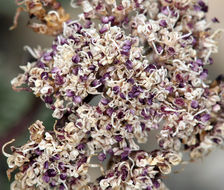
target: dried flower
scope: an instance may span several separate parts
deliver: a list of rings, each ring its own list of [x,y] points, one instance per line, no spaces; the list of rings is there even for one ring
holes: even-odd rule
[[[14,25],[10,28],[11,30],[15,28],[16,28],[20,12],[24,11],[29,13],[30,17],[34,17],[42,23],[36,23],[36,22],[29,24],[29,27],[33,29],[35,32],[43,34],[54,35],[61,33],[62,29],[63,22],[67,21],[69,19],[69,15],[65,12],[60,3],[55,0],[24,0],[21,2],[16,2],[19,6],[15,15],[14,20]],[[47,56],[46,59],[50,59],[50,56]]]
[[[131,189],[162,190],[168,189],[162,181],[162,176],[170,174],[173,166],[179,165],[182,160],[182,151],[188,152],[192,160],[200,158],[208,154],[214,147],[223,143],[224,135],[223,113],[224,109],[224,81],[222,75],[211,83],[208,79],[208,70],[204,67],[213,63],[211,54],[218,51],[215,39],[220,30],[213,32],[208,26],[206,19],[208,8],[207,3],[201,0],[192,1],[180,0],[125,0],[121,1],[111,0],[78,0],[75,5],[82,6],[84,12],[79,15],[79,21],[64,19],[63,32],[59,28],[50,27],[46,34],[58,34],[53,42],[52,47],[47,49],[32,49],[27,47],[35,61],[20,68],[25,72],[11,81],[14,90],[29,90],[44,101],[47,107],[53,110],[53,117],[59,120],[53,131],[45,132],[42,123],[38,121],[30,127],[30,140],[20,148],[12,148],[12,156],[4,152],[8,159],[8,175],[17,168],[20,168],[10,189],[95,189]],[[156,138],[160,149],[151,151],[140,150],[139,143],[146,143],[148,135],[151,131],[159,130]],[[90,180],[87,169],[91,167],[99,167],[103,174],[94,182]],[[101,97],[96,105],[88,104],[95,97]],[[98,163],[91,164],[91,157],[97,157]],[[109,157],[108,168],[104,169],[102,164],[106,162]],[[42,16],[41,21],[45,19],[45,13],[39,12]],[[95,18],[101,23],[96,26]],[[53,20],[57,26],[63,26]],[[74,0],[70,4],[75,7]],[[32,5],[27,11],[32,11]],[[45,6],[41,0],[41,7]],[[219,22],[216,18],[212,22]],[[47,5],[51,8],[53,4]],[[28,3],[33,1],[24,1]]]

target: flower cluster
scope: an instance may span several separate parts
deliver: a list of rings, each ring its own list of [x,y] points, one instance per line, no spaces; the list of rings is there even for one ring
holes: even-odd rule
[[[128,83],[124,78],[130,78],[130,83],[133,79],[130,77],[137,74],[134,73],[135,70],[144,70],[148,62],[143,60],[142,51],[141,47],[138,47],[138,40],[127,36],[117,27],[105,26],[98,31],[94,28],[84,29],[83,26],[75,21],[70,21],[64,24],[64,31],[63,35],[58,36],[54,42],[51,49],[45,51],[41,50],[36,50],[33,54],[37,60],[35,63],[29,63],[25,66],[21,67],[25,73],[20,75],[11,82],[14,88],[26,83],[36,96],[40,96],[50,108],[54,110],[53,116],[56,118],[61,118],[66,111],[74,112],[74,109],[78,107],[88,95],[106,94],[113,91],[117,94],[119,90],[118,88],[123,87],[118,83]],[[120,92],[122,98],[124,96],[128,89],[124,89],[124,93]],[[131,84],[125,88],[131,88]],[[138,88],[135,91],[141,90],[139,86]],[[160,71],[160,76],[164,72]],[[113,81],[117,81],[117,85]],[[105,104],[110,100],[106,100]]]
[[[30,127],[31,138],[29,142],[20,148],[12,148],[13,154],[8,156],[9,173],[19,166],[20,170],[16,175],[11,189],[70,189],[74,188],[89,189],[167,189],[160,177],[171,172],[172,165],[177,165],[181,163],[183,151],[187,151],[192,160],[200,158],[210,152],[215,146],[223,144],[224,134],[224,104],[223,100],[224,92],[224,77],[220,76],[213,83],[208,80],[208,71],[204,66],[214,64],[210,54],[218,52],[215,39],[220,30],[213,32],[206,19],[207,5],[203,0],[124,0],[120,1],[110,0],[78,0],[77,5],[83,6],[83,13],[79,15],[80,20],[70,20],[63,23],[63,32],[56,37],[50,49],[35,49],[27,48],[36,60],[20,68],[25,72],[20,74],[11,82],[14,89],[31,91],[45,102],[46,106],[53,111],[53,117],[62,122],[54,126],[54,132],[44,132],[44,128],[39,121]],[[160,150],[145,151],[140,149],[139,143],[146,143],[148,134],[153,130],[158,130],[157,139]],[[99,167],[103,175],[93,182],[88,175],[88,167]],[[100,97],[100,101],[94,105],[88,103],[93,99]],[[91,164],[91,157],[98,157],[98,164]],[[109,160],[108,169],[104,169],[103,164]],[[72,0],[71,5],[77,6]],[[216,18],[212,22],[219,22]],[[97,21],[101,22],[96,26]]]
[[[141,14],[146,14],[152,18],[155,18],[157,14],[159,11],[159,2],[156,0],[123,0],[119,2],[120,1],[112,0],[92,0],[94,1],[86,0],[77,0],[77,4],[83,7],[83,13],[79,15],[80,17],[81,18],[88,19],[86,20],[96,18],[101,20],[101,22],[105,24],[110,23],[113,25],[128,25],[130,18],[134,11]]]
[[[66,125],[64,129],[66,136],[62,136],[60,132],[56,131],[52,132],[45,132],[44,127],[40,121],[37,121],[29,127],[30,135],[30,140],[24,145],[19,148],[11,147],[13,154],[11,155],[4,153],[8,158],[7,161],[10,168],[7,173],[9,178],[11,177],[11,173],[19,167],[19,171],[15,176],[15,181],[11,184],[11,189],[19,190],[32,189],[59,189],[61,190],[73,188],[83,188],[86,186],[87,189],[92,187],[100,189],[115,188],[146,189],[166,189],[160,178],[162,174],[170,174],[172,165],[178,165],[181,161],[181,154],[171,151],[160,151],[156,150],[150,153],[142,151],[131,151],[130,147],[122,151],[116,147],[111,154],[113,154],[113,163],[105,174],[101,164],[91,164],[90,161],[94,154],[88,154],[84,144],[75,144],[78,137],[74,126],[72,128],[73,122]],[[100,167],[103,175],[96,180],[96,185],[90,182],[90,178],[88,175],[88,169],[91,167]],[[99,154],[98,158],[101,163],[106,158],[106,154]]]
[[[149,153],[142,151],[133,152],[130,156],[128,160],[119,162],[113,165],[110,170],[107,171],[105,176],[101,177],[99,180],[100,188],[105,189],[109,187],[113,189],[119,188],[122,189],[145,189],[149,190],[158,189],[166,189],[165,185],[162,182],[160,178],[162,174],[169,174],[171,171],[171,165],[175,165],[179,164],[181,160],[181,156],[174,152],[164,151],[154,151]]]
[[[75,149],[73,144],[69,141],[60,141],[60,139],[55,133],[51,132],[45,132],[44,127],[40,121],[38,121],[29,127],[30,134],[30,140],[24,145],[19,148],[11,147],[13,155],[8,155],[5,153],[8,157],[7,161],[9,166],[8,175],[10,178],[10,173],[14,171],[17,168],[19,168],[19,172],[15,176],[15,181],[11,185],[11,189],[19,190],[32,189],[58,189],[62,190],[70,188],[77,188],[82,186],[89,182],[88,169],[88,163],[91,158],[83,149],[78,146]]]

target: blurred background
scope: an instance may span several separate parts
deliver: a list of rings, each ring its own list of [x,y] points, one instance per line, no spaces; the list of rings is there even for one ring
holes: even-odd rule
[[[13,0],[0,0],[1,3],[0,8],[0,142],[1,146],[9,139],[16,138],[16,142],[14,144],[18,146],[24,144],[28,139],[28,132],[27,127],[38,119],[43,121],[45,126],[50,130],[53,125],[54,121],[51,116],[51,112],[39,101],[31,94],[26,92],[14,92],[11,88],[10,81],[20,72],[19,65],[24,65],[29,58],[29,54],[23,50],[24,45],[28,45],[32,47],[36,47],[39,45],[43,47],[49,47],[53,39],[52,37],[40,35],[36,34],[26,27],[28,21],[26,13],[22,13],[19,19],[19,25],[14,31],[9,31],[9,27],[12,25],[14,14],[16,10],[16,6]],[[173,174],[164,180],[171,190],[224,190],[224,150],[217,149],[210,154],[209,156],[198,162],[185,166],[183,170],[179,168],[179,174]],[[224,36],[219,41],[219,53],[213,56],[214,60],[214,65],[209,70],[211,79],[214,79],[218,75],[224,73]],[[220,24],[213,24],[213,27],[218,28],[224,28],[224,0],[210,0],[209,19],[216,17],[220,20]],[[5,190],[9,190],[9,182],[6,176],[7,165],[6,164],[6,160],[0,152],[0,189]],[[70,0],[62,0],[60,1],[71,15],[73,19],[77,13],[69,7]]]

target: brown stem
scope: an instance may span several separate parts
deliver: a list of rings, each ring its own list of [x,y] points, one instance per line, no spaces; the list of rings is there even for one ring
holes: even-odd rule
[[[30,108],[28,109],[20,119],[20,120],[16,122],[13,126],[11,126],[9,130],[8,130],[6,135],[0,137],[0,151],[4,144],[12,139],[17,137],[21,135],[29,126],[33,121],[40,110],[41,106],[42,105],[40,100],[36,98],[34,98],[32,103],[31,104]]]

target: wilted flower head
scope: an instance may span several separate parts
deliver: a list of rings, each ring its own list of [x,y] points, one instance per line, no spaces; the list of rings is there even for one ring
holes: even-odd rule
[[[26,12],[29,14],[30,18],[34,18],[40,22],[33,22],[28,24],[28,26],[36,32],[42,34],[53,35],[57,35],[62,32],[62,28],[63,22],[67,21],[69,18],[69,14],[67,14],[63,8],[60,3],[55,0],[16,0],[17,5],[19,6],[15,15],[14,20],[14,25],[9,29],[11,30],[17,27],[18,21],[19,16],[22,11]]]
[[[59,136],[52,132],[45,132],[44,127],[40,121],[38,121],[29,127],[30,133],[30,140],[24,145],[19,148],[12,147],[12,155],[5,155],[8,157],[7,161],[10,169],[8,171],[8,178],[15,169],[19,168],[19,172],[15,176],[15,181],[11,185],[11,189],[51,189],[49,188],[60,189],[75,188],[80,187],[84,185],[89,182],[88,169],[88,163],[91,157],[87,154],[85,150],[81,150],[76,147],[68,141],[61,141]]]
[[[11,81],[13,88],[18,90],[23,89],[30,90],[44,101],[47,107],[53,110],[53,117],[62,121],[55,125],[53,132],[44,132],[44,128],[39,121],[30,127],[30,142],[19,148],[12,148],[13,154],[8,156],[9,173],[16,168],[20,168],[12,185],[12,189],[69,189],[73,188],[92,189],[166,189],[161,177],[170,173],[173,165],[177,165],[181,163],[183,151],[187,151],[192,161],[208,154],[215,146],[223,143],[224,134],[223,113],[223,103],[224,81],[222,75],[213,82],[208,80],[208,70],[204,67],[213,63],[211,54],[218,51],[215,39],[221,30],[214,31],[209,28],[206,14],[208,7],[206,2],[199,0],[190,1],[182,0],[134,0],[124,0],[120,1],[110,0],[100,1],[78,0],[77,5],[83,6],[83,13],[79,15],[79,20],[68,20],[63,23],[63,32],[56,37],[50,49],[28,49],[36,60],[21,67],[24,72]],[[139,143],[146,143],[148,134],[153,130],[159,130],[156,137],[160,150],[140,150]],[[94,182],[89,179],[88,172],[88,167],[99,167],[103,175]],[[95,157],[99,160],[97,164],[91,164],[91,157]],[[93,105],[88,103],[94,98],[100,100]],[[108,169],[102,166],[108,161]],[[77,6],[72,0],[71,5]],[[98,27],[96,20],[100,21]]]

